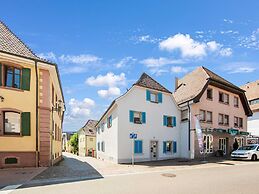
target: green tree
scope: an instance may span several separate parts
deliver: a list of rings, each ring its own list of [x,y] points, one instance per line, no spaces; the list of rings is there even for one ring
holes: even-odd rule
[[[73,135],[70,139],[69,143],[72,147],[72,151],[74,154],[78,154],[78,134],[76,133],[74,134]]]

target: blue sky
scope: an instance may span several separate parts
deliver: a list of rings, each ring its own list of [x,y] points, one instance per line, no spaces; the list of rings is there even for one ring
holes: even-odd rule
[[[258,79],[259,59],[259,1],[165,1],[143,1],[132,0],[128,1],[111,0],[107,1],[41,1],[37,0],[17,1],[10,0],[1,2],[0,19],[6,23],[35,53],[52,61],[59,65],[67,109],[64,126],[64,131],[71,131],[78,130],[89,118],[98,119],[114,98],[123,93],[135,82],[144,71],[169,89],[174,90],[174,76],[181,77],[199,66],[205,66],[220,75],[237,85],[241,85]]]

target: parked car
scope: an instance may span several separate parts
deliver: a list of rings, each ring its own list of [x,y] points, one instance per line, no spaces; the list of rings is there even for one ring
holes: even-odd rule
[[[249,145],[243,146],[239,148],[231,153],[231,158],[234,159],[250,160],[255,161],[259,158],[259,144],[252,144],[254,145]]]

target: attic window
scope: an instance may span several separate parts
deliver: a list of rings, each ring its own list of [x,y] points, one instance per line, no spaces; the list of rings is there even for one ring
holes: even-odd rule
[[[89,132],[93,133],[94,132],[90,129],[89,128]]]

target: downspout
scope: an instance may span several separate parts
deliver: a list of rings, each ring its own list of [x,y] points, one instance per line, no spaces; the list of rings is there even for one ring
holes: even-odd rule
[[[38,116],[38,67],[36,59],[35,61],[35,65],[36,81],[36,167],[39,167],[39,157],[38,142],[38,119],[39,121]]]
[[[190,141],[191,136],[191,128],[190,130],[191,126],[191,115],[189,101],[188,102],[188,112],[189,116],[188,123],[188,148],[190,152],[191,148],[191,144],[190,146],[191,140]]]

